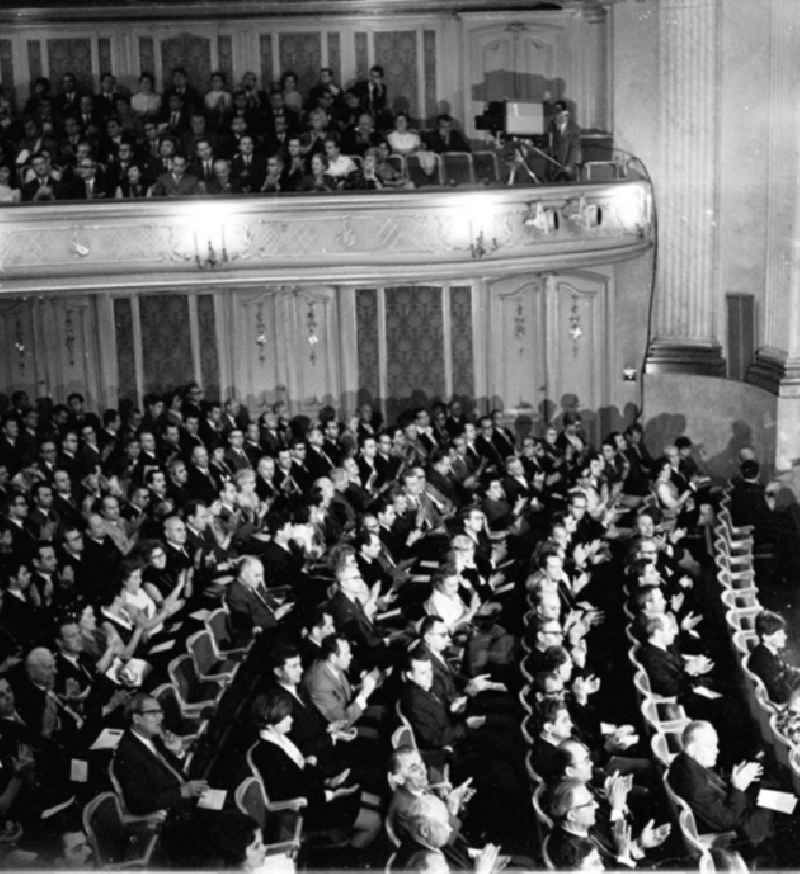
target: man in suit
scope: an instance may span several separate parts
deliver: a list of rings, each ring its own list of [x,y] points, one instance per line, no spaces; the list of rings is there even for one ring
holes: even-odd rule
[[[266,177],[266,163],[263,156],[255,154],[253,135],[246,133],[239,139],[239,150],[233,157],[231,167],[231,179],[238,181],[242,193],[250,193],[260,191]]]
[[[438,154],[450,152],[471,152],[471,147],[461,132],[454,127],[454,119],[448,114],[440,114],[436,120],[436,129],[426,137],[426,144],[428,149]]]
[[[39,152],[32,157],[31,165],[34,172],[33,178],[21,187],[21,201],[55,200],[59,187],[59,180],[52,172],[48,158],[43,153]]]
[[[76,77],[71,73],[66,73],[62,76],[61,85],[62,89],[60,94],[55,97],[53,101],[53,110],[58,118],[62,119],[67,115],[76,113],[79,108],[81,96],[78,91]]]
[[[187,171],[203,183],[208,183],[215,177],[214,166],[214,154],[210,140],[206,138],[198,138],[195,143],[195,157]]]
[[[555,105],[555,115],[547,133],[548,143],[547,151],[549,155],[557,164],[548,162],[546,174],[548,181],[576,181],[582,157],[581,152],[581,130],[571,119],[566,101],[558,101]]]
[[[254,629],[267,630],[275,628],[279,621],[293,609],[293,603],[287,603],[280,606],[270,595],[264,584],[264,568],[259,558],[248,556],[241,562],[237,579],[229,587],[226,594],[226,600],[231,616],[231,623],[235,645],[239,647],[251,639]]]
[[[192,450],[191,458],[192,462],[190,466],[186,487],[189,498],[202,501],[207,504],[211,504],[217,499],[218,489],[209,467],[207,449],[202,445],[196,445]]]
[[[312,701],[329,722],[342,722],[350,726],[359,720],[366,710],[370,696],[377,686],[378,673],[374,671],[364,675],[360,689],[356,692],[352,687],[347,675],[352,659],[352,654],[349,641],[345,638],[336,634],[332,634],[322,640],[320,656],[305,673],[304,684]]]
[[[764,769],[758,762],[741,762],[734,766],[729,780],[724,779],[715,769],[719,751],[719,740],[714,727],[706,721],[691,721],[684,730],[681,751],[669,767],[668,780],[673,790],[689,804],[693,811],[700,833],[734,830],[751,845],[758,845],[772,835],[772,812],[757,807],[746,792],[751,785],[759,781]]]
[[[352,89],[359,101],[361,108],[375,119],[375,125],[381,131],[391,124],[391,114],[388,110],[388,101],[387,88],[384,78],[384,68],[377,64],[370,67],[368,79],[356,82]]]
[[[175,155],[172,159],[172,170],[160,175],[153,188],[153,197],[171,197],[192,195],[198,193],[198,179],[186,172],[187,168],[186,158],[181,155]]]
[[[763,611],[755,618],[755,629],[760,641],[750,654],[748,668],[763,681],[772,704],[783,705],[787,703],[793,691],[800,683],[800,669],[787,664],[779,655],[786,646],[787,641],[786,622],[782,617],[772,611]]]
[[[158,701],[145,693],[137,693],[129,704],[131,724],[121,738],[113,760],[113,771],[128,809],[135,815],[145,815],[166,810],[167,816],[161,831],[161,845],[167,857],[187,863],[187,852],[193,867],[208,864],[209,860],[215,860],[227,866],[237,854],[236,842],[246,819],[240,812],[231,810],[214,811],[197,808],[198,799],[209,788],[206,780],[186,780],[183,770],[182,752],[172,736],[163,729],[163,712]]]

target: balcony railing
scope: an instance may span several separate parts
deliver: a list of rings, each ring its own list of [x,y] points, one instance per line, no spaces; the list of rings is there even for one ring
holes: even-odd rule
[[[361,278],[376,275],[475,275],[478,261],[481,273],[599,263],[629,258],[650,247],[653,231],[650,182],[632,175],[625,179],[547,186],[457,186],[397,192],[364,192],[270,196],[19,204],[0,211],[0,293],[36,287],[63,277],[66,287],[95,288],[126,281],[133,274],[141,281],[197,282],[203,273],[280,277]]]

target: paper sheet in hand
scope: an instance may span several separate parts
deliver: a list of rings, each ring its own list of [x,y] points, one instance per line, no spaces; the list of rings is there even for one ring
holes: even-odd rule
[[[119,672],[123,667],[127,675],[124,684],[128,686],[140,687],[143,681],[145,672],[149,666],[146,660],[133,658],[124,663],[119,657],[115,657],[114,661],[108,670],[105,675],[109,680],[120,685]]]
[[[71,759],[70,774],[70,782],[86,783],[88,779],[88,765],[85,760],[77,759]]]
[[[204,623],[206,619],[211,615],[211,611],[207,609],[199,609],[190,614],[189,614],[191,618]]]
[[[227,791],[223,789],[207,789],[199,797],[197,806],[202,809],[218,811],[222,810],[226,799]]]
[[[374,617],[376,621],[380,621],[399,616],[402,614],[401,608],[395,608],[381,613],[377,613]]]
[[[91,745],[90,750],[116,749],[122,737],[123,733],[123,729],[116,729],[104,728],[93,744]]]
[[[423,560],[418,563],[420,568],[430,569],[434,570],[439,568],[439,562],[431,560]]]
[[[175,639],[171,639],[160,643],[152,647],[149,651],[150,654],[157,654],[171,650],[175,644]]]
[[[760,789],[757,798],[757,805],[759,807],[783,813],[789,814],[793,813],[797,804],[797,797],[792,793],[774,790],[764,789]]]

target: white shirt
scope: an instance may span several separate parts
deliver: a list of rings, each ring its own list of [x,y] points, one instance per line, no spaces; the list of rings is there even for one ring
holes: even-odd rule
[[[348,156],[340,155],[336,160],[329,163],[327,170],[327,175],[334,177],[343,177],[348,175],[356,169],[354,162]]]

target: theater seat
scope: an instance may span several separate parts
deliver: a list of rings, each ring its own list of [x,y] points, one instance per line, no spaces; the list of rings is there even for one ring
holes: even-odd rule
[[[217,659],[243,659],[250,647],[237,648],[233,646],[233,638],[230,621],[230,614],[226,606],[221,606],[211,612],[205,621],[205,628],[210,634],[215,655]]]
[[[501,181],[496,153],[492,151],[475,151],[472,155],[473,170],[475,182],[487,184],[494,184]]]
[[[235,803],[240,811],[251,818],[264,831],[269,834],[270,814],[291,814],[291,816],[279,816],[277,825],[278,841],[268,845],[268,856],[283,853],[295,857],[299,849],[303,823],[302,809],[307,805],[306,799],[300,797],[276,804],[269,801],[262,780],[257,775],[251,775],[243,780],[236,788],[234,794]]]
[[[133,825],[125,823],[119,799],[114,792],[106,791],[90,800],[83,809],[83,826],[94,855],[94,860],[100,868],[112,868],[116,870],[143,868],[148,866],[159,837],[159,831],[140,823]]]
[[[168,668],[168,674],[175,689],[183,716],[202,716],[211,715],[224,690],[224,685],[220,681],[203,680],[198,677],[193,658],[188,655],[184,655],[170,661]]]
[[[197,673],[201,680],[218,680],[227,684],[232,680],[238,667],[238,662],[227,658],[218,659],[215,654],[211,636],[207,630],[197,632],[189,637],[186,644],[188,654],[192,656]]]
[[[450,186],[456,185],[473,184],[475,180],[472,159],[472,154],[464,152],[449,152],[441,155],[444,184]]]
[[[193,740],[198,737],[205,725],[205,721],[196,716],[192,717],[184,716],[181,710],[176,691],[170,683],[164,683],[151,692],[152,697],[160,704],[164,715],[162,726],[185,741]]]

